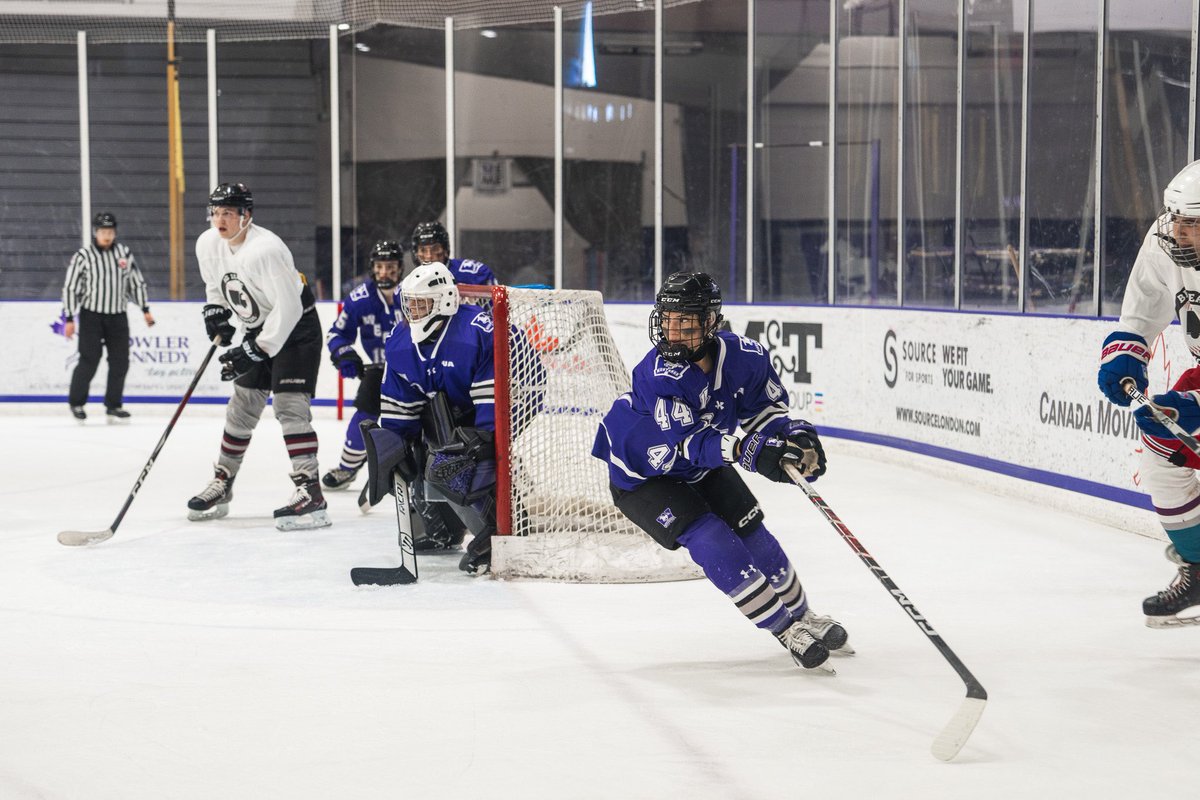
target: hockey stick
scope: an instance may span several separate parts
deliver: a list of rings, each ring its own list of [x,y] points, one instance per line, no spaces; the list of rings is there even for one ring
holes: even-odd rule
[[[151,469],[214,354],[219,344],[219,337],[214,337],[210,348],[202,361],[155,448],[129,493],[123,506],[113,522],[107,529],[100,531],[61,531],[57,537],[59,543],[68,546],[78,546],[98,543],[112,538]]]
[[[356,585],[391,585],[416,583],[418,579],[418,569],[414,546],[413,531],[412,508],[408,482],[401,476],[398,470],[393,470],[393,488],[399,532],[398,539],[401,555],[401,565],[393,568],[359,567],[351,569],[351,580]]]
[[[1134,381],[1127,378],[1121,382],[1122,387],[1131,398],[1140,405],[1148,408],[1155,421],[1164,427],[1195,455],[1200,456],[1200,442],[1180,426],[1159,407],[1146,397],[1141,391],[1137,389]]]
[[[985,708],[988,693],[940,636],[855,536],[804,478],[799,469],[792,464],[785,464],[786,473],[806,494],[808,498],[831,524],[933,644],[963,680],[966,686],[966,697],[954,716],[935,739],[931,748],[932,755],[944,761],[949,761],[957,755],[976,726]]]

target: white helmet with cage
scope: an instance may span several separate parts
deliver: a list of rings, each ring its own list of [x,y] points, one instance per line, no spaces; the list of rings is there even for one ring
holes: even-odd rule
[[[1164,190],[1164,213],[1158,218],[1157,235],[1161,247],[1180,268],[1200,270],[1200,197],[1200,159],[1184,167],[1170,182]]]
[[[410,326],[412,342],[417,343],[424,342],[438,331],[445,322],[457,312],[460,300],[454,277],[443,263],[435,262],[418,266],[404,278],[400,285],[401,308]]]

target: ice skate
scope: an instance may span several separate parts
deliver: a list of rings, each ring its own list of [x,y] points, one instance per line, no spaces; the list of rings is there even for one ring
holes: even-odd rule
[[[459,569],[472,576],[481,576],[486,574],[490,571],[491,555],[490,543],[492,531],[490,530],[482,534],[477,534],[468,544],[459,564]]]
[[[120,407],[110,408],[106,410],[106,420],[108,424],[127,424],[131,418],[131,414]]]
[[[854,648],[848,644],[848,635],[844,627],[830,617],[815,614],[809,607],[798,623],[824,644],[831,654],[848,655],[856,654]]]
[[[422,529],[414,539],[414,548],[417,552],[432,553],[458,551],[465,537],[465,529],[455,513],[446,503],[425,501],[420,492],[414,492],[413,503],[422,523]]]
[[[829,651],[826,645],[812,635],[802,622],[793,622],[791,626],[776,636],[781,644],[788,650],[796,664],[806,669],[820,668],[829,672],[833,672],[832,668],[824,665],[829,656]]]
[[[327,512],[327,505],[322,492],[320,481],[303,473],[290,473],[291,478],[296,487],[296,491],[288,504],[274,511],[275,525],[278,530],[285,531],[321,528],[332,524]]]
[[[1143,611],[1146,616],[1146,626],[1153,628],[1168,628],[1195,625],[1200,625],[1200,564],[1180,562],[1177,575],[1168,588],[1143,600]],[[1190,609],[1191,615],[1180,617],[1180,613]],[[1169,557],[1173,547],[1168,550]]]
[[[70,411],[73,417],[82,424],[87,420],[87,416],[83,406],[78,406],[72,405],[70,407]]]
[[[215,468],[215,476],[202,491],[188,501],[188,520],[193,521],[201,521],[225,517],[228,513],[229,503],[232,499],[232,487],[235,477],[224,467],[218,464]]]
[[[340,490],[348,488],[357,475],[358,469],[349,469],[339,466],[326,472],[322,479],[322,483],[327,490]]]

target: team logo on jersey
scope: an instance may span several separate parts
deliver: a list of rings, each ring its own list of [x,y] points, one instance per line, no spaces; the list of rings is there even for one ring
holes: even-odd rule
[[[741,350],[759,355],[764,354],[764,347],[758,342],[739,335],[738,338],[738,342]]]
[[[477,274],[484,265],[483,263],[472,259],[462,259],[458,266],[458,272],[466,274]]]
[[[670,508],[668,507],[656,517],[656,521],[664,528],[668,528],[672,523],[676,521],[676,517]]]
[[[260,320],[261,310],[256,300],[236,273],[228,273],[221,278],[221,290],[229,305],[242,321],[248,324],[252,324]]]
[[[353,289],[349,296],[350,300],[359,300],[364,299],[370,295],[366,284],[361,284]]]
[[[686,370],[689,365],[685,363],[679,363],[667,361],[660,356],[656,358],[653,375],[656,377],[665,377],[674,380],[681,380]]]
[[[477,314],[472,320],[470,324],[490,334],[494,331],[494,324],[490,315],[486,313]]]

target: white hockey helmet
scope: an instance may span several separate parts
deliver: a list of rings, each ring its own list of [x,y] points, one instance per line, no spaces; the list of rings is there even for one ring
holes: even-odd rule
[[[411,337],[414,343],[422,343],[435,333],[445,321],[457,312],[460,300],[454,277],[445,264],[435,262],[418,266],[404,278],[400,285],[401,307],[411,330]]]
[[[1164,191],[1164,212],[1158,219],[1157,232],[1160,246],[1180,268],[1200,270],[1200,159],[1188,164],[1170,181]]]

